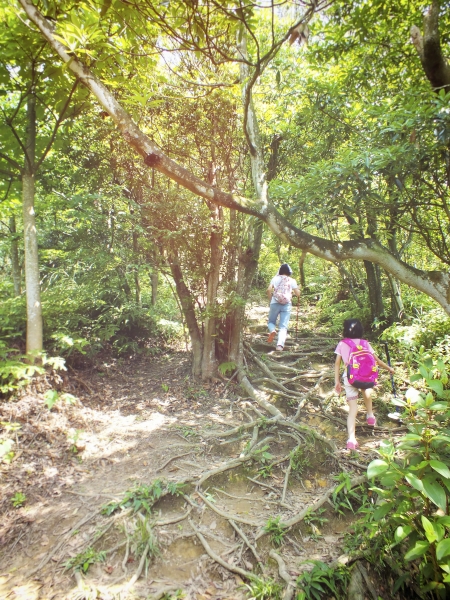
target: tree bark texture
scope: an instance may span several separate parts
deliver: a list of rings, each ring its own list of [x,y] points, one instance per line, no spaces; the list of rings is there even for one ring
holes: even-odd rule
[[[216,351],[217,323],[217,295],[219,284],[222,256],[223,220],[222,208],[210,203],[211,230],[210,237],[210,266],[208,276],[207,289],[206,312],[203,340],[203,352],[201,372],[202,379],[211,379],[217,370]]]
[[[444,89],[446,93],[450,90],[450,68],[443,54],[440,41],[439,26],[439,18],[440,4],[439,0],[433,0],[429,9],[424,16],[423,25],[423,38],[420,29],[416,26],[411,26],[411,38],[421,61],[424,71],[434,90],[437,91]]]
[[[199,196],[222,206],[234,209],[259,218],[267,224],[274,234],[287,244],[307,251],[323,259],[333,262],[351,259],[372,261],[384,268],[404,283],[427,294],[442,306],[446,312],[450,315],[450,274],[442,271],[425,271],[414,268],[396,257],[376,240],[371,238],[339,242],[335,242],[312,235],[294,226],[280,213],[264,194],[252,199],[225,192],[203,181],[164,154],[148,136],[141,131],[128,114],[109,91],[80,60],[68,52],[65,46],[54,37],[51,25],[28,0],[19,0],[27,15],[38,27],[51,46],[71,71],[96,97],[101,105],[114,121],[125,139],[144,159],[145,164],[157,170]]]
[[[190,336],[192,346],[193,360],[192,372],[194,377],[202,377],[202,366],[203,346],[201,333],[197,322],[194,305],[191,293],[185,284],[181,268],[179,264],[174,256],[169,256],[169,262],[171,271],[175,284],[176,288]]]
[[[35,200],[35,172],[36,126],[36,99],[32,91],[27,98],[27,133],[25,162],[22,177],[23,214],[24,232],[25,281],[26,287],[27,322],[26,347],[27,353],[43,350],[43,328],[42,309],[40,291],[40,284],[37,235],[34,204]]]
[[[21,295],[21,271],[19,257],[18,246],[18,242],[16,228],[16,221],[13,215],[9,220],[9,227],[11,235],[11,262],[12,268],[13,290],[14,296],[17,297]]]
[[[377,319],[384,317],[384,310],[382,297],[381,282],[379,275],[377,272],[376,267],[371,261],[363,261],[366,274],[366,282],[369,300],[371,315],[371,321],[373,322]]]
[[[151,291],[151,302],[153,307],[156,306],[158,295],[158,273],[157,271],[153,269],[150,275]]]

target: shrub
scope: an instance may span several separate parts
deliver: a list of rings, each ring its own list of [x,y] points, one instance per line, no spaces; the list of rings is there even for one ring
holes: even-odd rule
[[[382,442],[379,451],[380,458],[370,462],[368,469],[368,477],[378,482],[370,490],[378,496],[378,502],[365,510],[366,544],[368,549],[376,548],[377,560],[382,559],[392,565],[400,573],[406,569],[406,573],[398,578],[393,588],[393,594],[406,582],[411,581],[425,593],[437,598],[448,598],[450,593],[450,521],[449,510],[450,488],[449,452],[450,432],[450,393],[445,365],[442,361],[433,362],[429,359],[420,365],[419,372],[411,378],[420,389],[410,388],[406,394],[406,400],[394,401],[404,409],[403,418],[409,430],[396,445],[389,441]]]

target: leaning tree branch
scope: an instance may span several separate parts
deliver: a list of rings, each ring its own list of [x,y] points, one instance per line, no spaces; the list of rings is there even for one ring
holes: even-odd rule
[[[404,283],[427,294],[442,306],[446,312],[450,315],[450,274],[442,271],[426,271],[417,269],[407,264],[394,255],[377,241],[371,238],[339,242],[335,242],[315,236],[297,228],[284,217],[268,199],[267,194],[255,199],[246,198],[225,192],[203,181],[188,170],[169,158],[147,135],[143,133],[114,96],[76,56],[68,53],[68,49],[54,37],[52,26],[28,0],[18,0],[30,19],[39,29],[50,45],[76,77],[94,94],[99,102],[117,125],[127,143],[142,156],[146,165],[156,169],[195,194],[209,201],[259,218],[266,223],[273,233],[289,245],[305,250],[318,257],[333,262],[351,259],[370,261],[379,265]]]
[[[424,31],[423,38],[419,28],[415,25],[411,27],[411,38],[421,61],[424,71],[434,90],[437,91],[444,89],[446,93],[450,91],[450,67],[444,56],[440,42],[439,25],[439,18],[440,4],[439,0],[433,0],[431,6],[424,16],[423,23]]]

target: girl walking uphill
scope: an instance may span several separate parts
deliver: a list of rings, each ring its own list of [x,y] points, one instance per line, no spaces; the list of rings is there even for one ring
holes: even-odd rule
[[[377,357],[369,342],[363,339],[363,326],[357,318],[344,321],[343,334],[344,339],[340,341],[336,348],[335,373],[335,389],[339,394],[342,389],[340,378],[340,364],[342,360],[345,367],[343,378],[344,387],[349,408],[347,423],[348,434],[347,449],[353,450],[359,447],[355,437],[356,417],[358,409],[357,403],[359,391],[361,389],[367,412],[366,418],[368,426],[375,426],[376,422],[372,407],[372,397],[373,387],[377,384],[378,372],[377,365],[386,369],[392,374],[395,370],[389,366]]]
[[[284,347],[287,334],[287,329],[290,317],[292,306],[292,292],[299,298],[300,296],[300,290],[295,279],[291,278],[292,272],[291,267],[287,264],[282,264],[278,273],[271,281],[267,289],[267,293],[270,303],[268,323],[269,336],[267,342],[272,343],[276,335],[276,323],[279,316],[279,329],[276,349],[281,352]]]

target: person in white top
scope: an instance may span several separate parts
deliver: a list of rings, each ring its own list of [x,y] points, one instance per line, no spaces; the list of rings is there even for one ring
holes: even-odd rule
[[[276,335],[276,323],[279,315],[279,329],[276,349],[281,352],[284,347],[287,334],[287,329],[290,317],[292,306],[292,292],[299,298],[300,296],[300,290],[296,280],[291,277],[292,273],[291,267],[287,264],[282,264],[278,273],[271,281],[267,289],[267,293],[270,303],[268,322],[268,331],[269,329],[268,343],[272,343]]]

